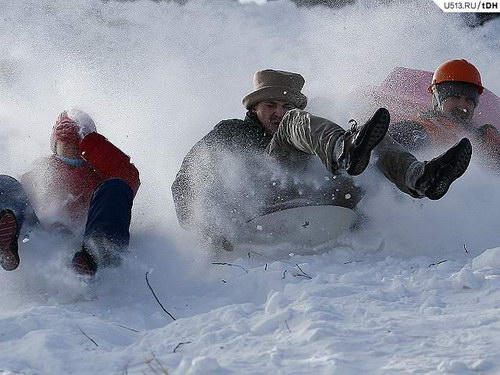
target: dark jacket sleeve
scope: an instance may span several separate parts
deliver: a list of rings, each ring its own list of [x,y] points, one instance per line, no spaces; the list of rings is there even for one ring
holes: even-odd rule
[[[484,164],[491,169],[495,170],[496,172],[500,172],[500,131],[494,126],[490,124],[485,124],[477,129],[476,133],[477,143],[477,147],[476,149],[481,157]]]
[[[201,195],[205,192],[201,190],[212,188],[216,185],[217,173],[216,162],[217,164],[217,152],[223,147],[231,148],[231,140],[235,128],[241,120],[225,120],[216,125],[215,128],[194,145],[185,157],[173,183],[171,188],[178,221],[184,229],[192,229],[196,224],[195,219],[196,203]]]
[[[135,196],[140,185],[139,173],[136,167],[130,161],[130,157],[124,153],[103,136],[95,132],[87,135],[80,144],[80,149],[82,156],[104,179],[115,178],[120,178],[126,181],[132,189]]]
[[[417,122],[412,120],[408,120],[390,125],[388,132],[393,139],[408,150],[413,151],[417,151],[423,149],[429,145],[429,141],[428,136],[426,132],[421,124]]]
[[[200,157],[197,149],[198,143],[189,152],[184,159],[173,183],[171,188],[176,212],[179,223],[185,229],[189,229],[193,214],[195,189],[193,175],[196,171],[196,166]]]

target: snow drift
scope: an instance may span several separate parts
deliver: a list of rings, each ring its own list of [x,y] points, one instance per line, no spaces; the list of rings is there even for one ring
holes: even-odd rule
[[[371,219],[363,231],[343,237],[342,243],[317,255],[291,257],[283,263],[266,257],[263,249],[255,249],[249,258],[235,262],[239,267],[214,264],[177,224],[169,189],[185,153],[221,119],[244,116],[241,98],[251,90],[252,72],[266,67],[301,72],[305,77],[311,111],[345,125],[351,117],[362,119],[362,100],[354,94],[361,87],[381,83],[396,65],[430,71],[447,59],[464,57],[479,67],[486,87],[498,95],[499,27],[498,19],[470,30],[460,18],[442,14],[430,0],[380,6],[366,0],[341,9],[299,8],[285,0],[258,5],[224,1],[157,2],[43,1],[1,1],[3,19],[0,36],[0,132],[2,173],[19,176],[37,156],[48,153],[50,129],[59,111],[75,105],[93,115],[99,130],[130,155],[141,172],[142,185],[134,206],[131,253],[121,269],[105,271],[95,283],[84,284],[66,268],[75,248],[39,234],[21,248],[21,267],[13,273],[0,272],[0,369],[6,374],[19,372],[28,374],[153,373],[164,369],[173,374],[315,373],[496,373],[500,369],[497,307],[499,302],[498,251],[473,262],[484,250],[498,248],[500,179],[475,165],[455,184],[445,198],[437,202],[415,200],[398,193],[372,169],[356,180],[370,192],[361,206]],[[153,298],[144,278],[145,272],[161,303],[177,319],[174,323]]]

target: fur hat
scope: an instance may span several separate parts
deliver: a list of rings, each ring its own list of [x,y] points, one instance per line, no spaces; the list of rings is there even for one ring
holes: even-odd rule
[[[264,70],[258,71],[254,74],[254,91],[243,98],[242,103],[247,109],[251,109],[255,105],[260,102],[267,100],[279,100],[293,103],[298,109],[304,109],[307,104],[307,97],[301,91],[305,82],[304,78],[300,74],[290,72],[268,69]]]
[[[96,131],[96,127],[92,118],[86,113],[80,110],[74,108],[67,111],[63,111],[58,117],[52,129],[50,141],[50,145],[53,152],[56,153],[56,144],[57,140],[63,140],[67,142],[73,142],[77,143],[88,134]]]

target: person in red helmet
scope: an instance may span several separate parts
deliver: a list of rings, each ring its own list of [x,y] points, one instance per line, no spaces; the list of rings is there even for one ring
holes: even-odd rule
[[[390,127],[389,132],[393,138],[410,150],[422,149],[428,147],[438,147],[449,146],[461,138],[465,137],[471,140],[472,144],[482,160],[496,169],[500,170],[498,163],[500,159],[500,134],[497,128],[489,123],[481,126],[474,125],[472,121],[475,109],[484,90],[480,73],[474,65],[463,59],[457,59],[448,61],[440,65],[434,73],[428,90],[432,97],[433,108],[428,112],[424,113],[413,119],[394,124]]]
[[[120,263],[121,255],[127,248],[130,236],[129,231],[133,199],[140,185],[139,172],[130,162],[130,158],[103,136],[97,133],[95,123],[89,115],[76,108],[60,113],[52,130],[50,144],[53,155],[38,159],[30,171],[21,176],[19,181],[9,176],[0,175],[0,266],[9,271],[16,269],[19,265],[18,239],[22,227],[42,226],[47,229],[70,233],[84,227],[82,246],[72,259],[72,267],[79,274],[94,275],[99,267],[116,266]]]

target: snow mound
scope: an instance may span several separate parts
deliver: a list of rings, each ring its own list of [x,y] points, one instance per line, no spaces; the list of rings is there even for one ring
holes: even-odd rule
[[[395,2],[382,6],[363,0],[341,9],[299,8],[287,0],[244,5],[232,0],[191,0],[183,6],[171,1],[29,0],[0,0],[2,19],[0,27],[0,153],[1,173],[18,176],[39,156],[50,153],[49,132],[60,110],[74,106],[90,112],[101,132],[129,155],[141,174],[142,185],[134,203],[130,252],[121,268],[104,271],[94,283],[84,283],[67,268],[77,247],[34,236],[20,248],[21,264],[15,272],[0,272],[0,374],[305,374],[396,374],[409,373],[498,374],[500,370],[500,293],[498,245],[500,178],[473,165],[441,201],[432,202],[405,197],[370,170],[356,180],[368,190],[361,207],[368,217],[365,229],[348,235],[311,256],[295,255],[281,261],[268,257],[233,259],[237,267],[215,264],[178,225],[169,188],[187,151],[221,119],[244,116],[241,98],[251,90],[253,72],[270,67],[303,73],[311,111],[345,125],[350,118],[360,119],[362,102],[349,94],[361,87],[380,83],[396,65],[431,71],[449,58],[465,58],[479,67],[487,88],[500,94],[498,37],[500,24],[497,20],[474,29],[466,28],[460,18],[440,11],[432,1]],[[146,284],[145,273],[159,301],[175,320],[165,313]]]
[[[473,259],[472,264],[473,269],[477,270],[487,268],[493,269],[497,269],[500,274],[500,247],[496,248],[488,249]]]

